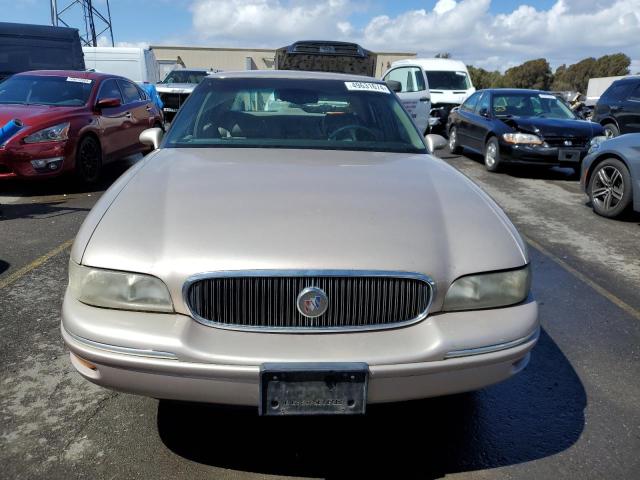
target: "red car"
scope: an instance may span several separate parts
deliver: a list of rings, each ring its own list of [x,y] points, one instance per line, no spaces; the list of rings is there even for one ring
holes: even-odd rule
[[[107,162],[149,149],[138,141],[140,133],[147,128],[162,125],[162,113],[142,88],[129,80],[117,76],[90,72],[68,71],[32,71],[14,75],[0,84],[0,129],[13,119],[19,119],[24,127],[8,139],[0,139],[0,179],[17,177],[28,178],[51,177],[74,171],[84,182],[93,182],[98,179],[103,165]]]

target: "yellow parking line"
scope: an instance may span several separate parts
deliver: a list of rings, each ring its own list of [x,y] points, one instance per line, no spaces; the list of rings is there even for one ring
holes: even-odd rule
[[[580,280],[588,285],[621,309],[638,320],[640,320],[640,311],[625,302],[571,266],[563,260],[553,254],[539,243],[536,241],[524,235],[521,236],[532,246],[546,256],[550,258],[556,263],[568,272]]]
[[[4,279],[0,279],[0,290],[8,286],[29,272],[40,266],[53,257],[64,251],[72,245],[74,239],[70,239],[55,248],[27,265],[17,270]]]

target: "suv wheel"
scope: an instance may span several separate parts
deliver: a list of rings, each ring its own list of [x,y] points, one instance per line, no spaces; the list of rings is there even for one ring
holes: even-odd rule
[[[495,137],[491,137],[487,142],[485,146],[484,159],[485,166],[488,171],[492,172],[496,172],[500,169],[501,165],[500,151],[498,139]]]
[[[617,126],[613,123],[608,123],[603,126],[606,138],[612,138],[616,137],[620,135],[620,132]]]
[[[457,154],[461,153],[462,149],[458,144],[457,132],[457,128],[455,126],[450,129],[449,134],[449,138],[448,145],[449,149],[452,154]]]
[[[632,199],[631,180],[630,174],[626,166],[618,159],[612,158],[604,161],[598,164],[591,177],[589,188],[589,195],[594,211],[600,215],[610,218],[616,217],[623,213],[631,203]]]

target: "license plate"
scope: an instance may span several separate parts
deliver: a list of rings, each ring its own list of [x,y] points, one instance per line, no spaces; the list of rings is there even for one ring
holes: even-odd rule
[[[580,161],[581,151],[579,150],[561,149],[559,152],[559,161],[574,162],[578,162]]]
[[[368,365],[364,363],[268,363],[262,365],[260,387],[260,415],[271,416],[302,415],[356,415],[365,413],[368,381]]]

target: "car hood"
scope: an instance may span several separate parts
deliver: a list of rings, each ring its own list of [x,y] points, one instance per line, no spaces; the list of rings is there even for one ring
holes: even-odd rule
[[[469,273],[515,268],[527,262],[525,247],[511,223],[493,201],[474,184],[443,161],[427,155],[390,154],[365,152],[265,149],[161,149],[140,168],[113,187],[121,192],[107,192],[91,213],[77,238],[71,258],[88,266],[153,274],[165,280],[176,300],[187,276],[210,271],[268,269],[301,270],[380,270],[414,272],[429,275],[444,292],[453,279]]]
[[[13,119],[18,119],[22,121],[25,126],[34,126],[50,119],[54,119],[59,116],[64,116],[79,110],[75,107],[59,107],[35,105],[6,105],[0,105],[0,127],[4,126],[8,122]]]
[[[524,132],[543,136],[578,137],[589,137],[589,138],[603,134],[603,128],[598,124],[583,120],[555,119],[535,117],[515,117],[502,120],[508,125],[517,130]]]
[[[174,83],[170,84],[156,84],[156,90],[160,93],[190,93],[194,90],[197,85],[188,83]]]

